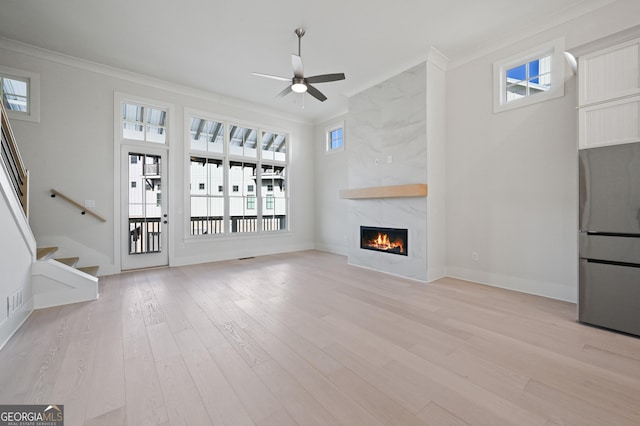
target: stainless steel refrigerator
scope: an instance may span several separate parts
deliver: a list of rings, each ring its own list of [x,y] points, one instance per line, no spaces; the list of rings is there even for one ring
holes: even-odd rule
[[[579,155],[579,293],[578,311],[579,321],[640,336],[640,142],[580,150]]]

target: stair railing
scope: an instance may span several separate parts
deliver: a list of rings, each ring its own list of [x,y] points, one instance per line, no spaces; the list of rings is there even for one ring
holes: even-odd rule
[[[55,189],[51,189],[51,194],[49,195],[53,198],[57,197],[57,196],[80,209],[82,215],[88,214],[95,217],[102,222],[108,221],[101,216],[79,203]]]
[[[1,113],[1,140],[0,149],[1,153],[0,157],[5,168],[10,181],[25,214],[28,218],[28,202],[29,174],[25,167],[16,143],[3,102],[0,101]]]

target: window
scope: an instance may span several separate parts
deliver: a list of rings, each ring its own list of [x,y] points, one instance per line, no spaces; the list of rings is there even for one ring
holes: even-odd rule
[[[326,152],[328,153],[344,151],[344,123],[340,122],[326,129]]]
[[[212,153],[218,153],[222,154],[224,145],[223,124],[219,122],[196,118],[192,118],[190,129],[191,141],[191,150],[205,151]]]
[[[131,164],[137,164],[137,156],[131,156],[130,161]]]
[[[136,188],[137,186],[137,182],[133,181],[131,183],[131,188]]]
[[[9,118],[30,121],[39,122],[39,74],[21,70],[5,67],[0,67],[0,94]]]
[[[247,204],[246,206],[247,210],[255,210],[256,206],[255,207],[256,201],[256,197],[247,197]]]
[[[287,231],[288,194],[286,181],[287,157],[287,134],[264,130],[248,125],[240,125],[204,117],[199,117],[188,112],[185,118],[186,131],[192,140],[187,144],[191,160],[191,182],[201,182],[204,175],[212,177],[204,179],[206,183],[205,188],[217,188],[215,193],[199,190],[191,190],[191,235],[258,233],[268,231]]]
[[[198,235],[220,233],[224,232],[224,216],[225,200],[222,194],[224,175],[223,159],[218,159],[192,156],[190,159],[190,178],[191,182],[190,205],[190,231],[191,235]],[[205,186],[204,190],[200,190],[200,186],[194,183],[205,181]],[[219,190],[215,193],[211,193],[207,188],[216,188]]]
[[[205,188],[205,183],[201,183],[200,182],[199,187],[200,190],[204,190]]]
[[[551,54],[512,68],[506,71],[505,91],[506,95],[505,102],[511,102],[524,97],[530,96],[550,90],[551,86]]]
[[[123,138],[128,139],[162,144],[166,144],[166,123],[167,113],[165,110],[159,109],[149,106],[144,106],[131,103],[124,103],[122,108],[123,130]]]
[[[494,109],[495,113],[556,98],[564,95],[564,40],[557,40],[540,47],[507,59],[494,64]]]

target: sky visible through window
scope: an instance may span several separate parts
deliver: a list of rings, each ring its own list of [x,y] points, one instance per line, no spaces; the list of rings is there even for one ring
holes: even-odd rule
[[[551,56],[545,56],[509,69],[506,72],[506,100],[507,102],[538,93],[549,90],[551,86]]]
[[[330,133],[330,150],[336,150],[342,148],[343,144],[343,131],[342,127],[334,130],[333,129]]]
[[[528,76],[527,75],[527,64],[523,64],[519,66],[511,69],[507,71],[507,77],[516,80],[526,80]],[[537,60],[529,62],[529,76],[538,76],[539,74],[540,60]],[[538,83],[537,78],[534,81],[532,78],[532,82]]]

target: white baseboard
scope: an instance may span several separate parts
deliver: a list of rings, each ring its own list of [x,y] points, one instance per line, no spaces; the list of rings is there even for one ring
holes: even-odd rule
[[[540,296],[573,303],[577,303],[577,286],[572,286],[560,283],[547,282],[527,279],[500,274],[463,268],[447,267],[446,276],[453,278],[520,292]]]
[[[10,339],[19,329],[22,325],[29,317],[33,311],[33,297],[26,302],[16,311],[0,325],[0,351]]]

